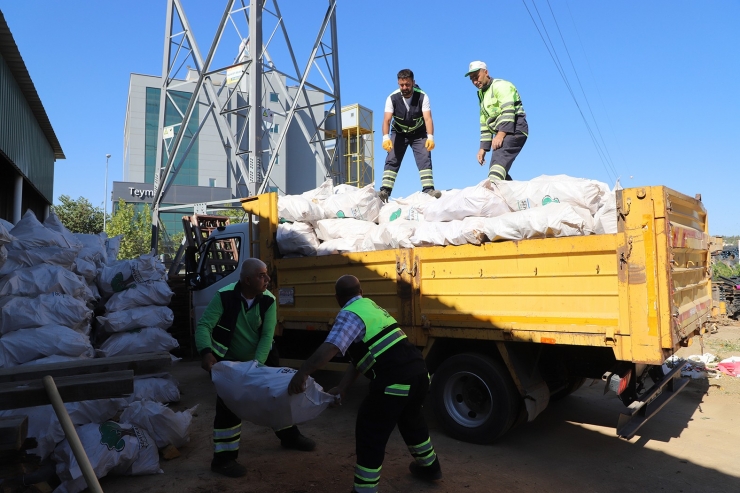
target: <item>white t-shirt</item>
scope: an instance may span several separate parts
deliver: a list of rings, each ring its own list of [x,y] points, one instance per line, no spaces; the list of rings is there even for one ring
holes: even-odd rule
[[[424,93],[424,98],[422,104],[422,111],[424,112],[431,111],[430,102],[428,94]],[[386,101],[385,106],[385,113],[393,113],[393,106],[390,95],[389,95]],[[411,97],[409,98],[402,98],[408,111],[410,105]]]
[[[255,300],[255,298],[248,299],[242,294],[241,296],[243,301],[245,301],[247,305],[247,309],[251,308],[251,307]]]

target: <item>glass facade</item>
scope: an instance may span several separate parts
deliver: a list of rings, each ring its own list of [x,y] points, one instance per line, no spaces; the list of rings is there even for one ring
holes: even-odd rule
[[[159,106],[161,89],[154,87],[146,87],[145,139],[145,183],[154,183],[154,177],[156,162],[157,137],[159,121]],[[198,186],[198,139],[197,137],[172,184]],[[165,118],[165,126],[179,124],[182,120],[180,112],[184,113],[191,97],[192,93],[177,91],[169,91],[171,98],[166,99]],[[175,163],[179,161],[190,142],[198,127],[198,106],[196,105],[182,141]],[[165,150],[163,150],[162,164],[166,163],[167,159]],[[174,129],[176,135],[180,130],[181,126],[177,125]]]

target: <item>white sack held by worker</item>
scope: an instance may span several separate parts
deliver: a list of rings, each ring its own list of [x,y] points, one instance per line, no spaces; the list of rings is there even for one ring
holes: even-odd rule
[[[267,367],[256,361],[242,362],[223,361],[213,365],[211,375],[218,395],[230,410],[242,419],[259,425],[280,429],[314,419],[335,400],[335,396],[323,392],[323,388],[310,377],[306,383],[306,392],[288,396],[288,385],[296,370],[285,368]]]

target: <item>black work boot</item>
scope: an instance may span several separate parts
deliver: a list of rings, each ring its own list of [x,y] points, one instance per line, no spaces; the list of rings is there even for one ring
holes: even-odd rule
[[[415,461],[411,462],[409,466],[410,472],[417,478],[429,481],[441,479],[442,477],[442,472],[438,457],[437,457],[433,463],[429,466],[423,466]]]
[[[282,447],[301,451],[310,451],[314,450],[316,445],[314,441],[301,434],[296,425],[285,429],[275,431],[276,436],[281,440]]]
[[[440,198],[441,196],[441,192],[432,188],[427,188],[429,189],[424,189],[423,192],[435,198]]]
[[[238,463],[234,459],[222,460],[221,461],[214,459],[211,464],[211,471],[228,477],[235,478],[246,476],[247,472],[245,467]]]

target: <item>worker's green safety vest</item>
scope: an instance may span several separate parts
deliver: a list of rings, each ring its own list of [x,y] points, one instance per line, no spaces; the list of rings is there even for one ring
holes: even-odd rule
[[[342,309],[353,313],[360,317],[365,325],[365,334],[361,342],[351,344],[348,351],[350,356],[358,371],[373,379],[379,371],[388,366],[396,366],[406,361],[395,361],[401,356],[394,351],[389,351],[402,341],[409,345],[405,340],[407,336],[399,326],[396,320],[384,309],[368,298],[359,298]]]
[[[480,107],[480,119],[481,141],[487,140],[491,140],[491,135],[497,133],[502,124],[506,122],[515,122],[518,116],[526,117],[524,109],[518,92],[516,88],[511,82],[500,79],[492,79],[490,86],[486,89],[477,91]]]
[[[407,109],[400,89],[392,93],[390,97],[393,107],[393,117],[392,126],[397,133],[407,134],[425,130],[425,123],[422,110],[425,94],[419,87],[414,87],[410,103]]]

